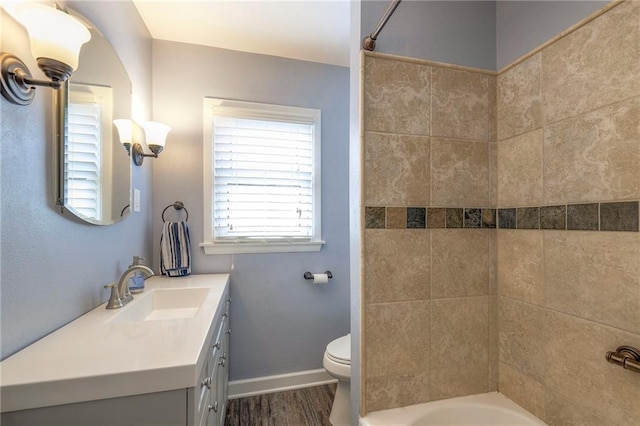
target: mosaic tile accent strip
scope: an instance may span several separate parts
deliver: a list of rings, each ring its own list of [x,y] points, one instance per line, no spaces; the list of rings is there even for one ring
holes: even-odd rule
[[[516,211],[515,207],[510,209],[498,209],[498,224],[499,228],[504,229],[516,229]]]
[[[585,204],[567,205],[567,230],[589,230],[594,231],[598,230],[598,203],[591,203],[589,204]]]
[[[639,223],[638,219],[639,215],[639,206],[638,202],[616,202],[614,203],[604,203],[600,204],[600,230],[605,231],[626,231],[639,232]]]
[[[426,208],[414,207],[409,207],[406,214],[407,220],[407,228],[426,228]]]
[[[464,228],[481,228],[482,220],[482,210],[478,208],[473,208],[471,209],[464,209]]]
[[[427,208],[427,224],[428,228],[446,228],[446,209],[442,208]]]
[[[469,208],[419,207],[391,207],[369,206],[365,207],[365,228],[370,229],[487,229],[570,230],[640,232],[640,201],[617,202],[576,204],[495,209],[473,207]]]
[[[559,230],[566,230],[566,205],[559,205],[557,206],[546,206],[540,207],[540,229]]]

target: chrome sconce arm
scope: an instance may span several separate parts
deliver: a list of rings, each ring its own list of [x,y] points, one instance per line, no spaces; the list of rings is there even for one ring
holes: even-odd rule
[[[133,143],[131,154],[134,164],[138,166],[141,166],[145,157],[149,157],[158,158],[158,156],[163,149],[163,146],[155,145],[152,144],[148,145],[152,153],[149,154],[144,152],[142,145],[138,143]]]
[[[60,89],[62,83],[68,79],[73,70],[69,65],[54,59],[46,58],[37,58],[38,67],[52,80],[41,80],[33,79],[28,67],[17,56],[3,51],[0,55],[1,77],[0,88],[2,95],[10,102],[17,105],[27,105],[31,103],[35,95],[35,87],[49,87],[55,89]]]
[[[0,53],[0,92],[5,99],[16,105],[28,105],[33,101],[36,87],[49,87],[55,89],[60,89],[63,82],[67,80],[77,66],[80,47],[91,38],[90,32],[83,23],[63,11],[41,4],[29,4],[25,3],[17,6],[18,19],[27,29],[30,39],[32,53],[39,67],[50,80],[43,80],[34,79],[25,63],[16,56],[7,52]]]
[[[144,130],[146,140],[151,153],[145,153],[141,144],[137,142],[133,142],[133,123],[131,120],[119,119],[113,121],[118,131],[120,141],[131,157],[136,166],[141,166],[145,157],[149,157],[158,158],[159,154],[163,151],[167,135],[171,128],[159,122],[145,122],[142,126]]]

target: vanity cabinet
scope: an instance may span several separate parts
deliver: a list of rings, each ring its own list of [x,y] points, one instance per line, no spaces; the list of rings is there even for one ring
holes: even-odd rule
[[[229,343],[230,335],[230,303],[228,279],[226,275],[221,277],[216,284],[211,282],[210,307],[203,307],[207,323],[196,320],[169,322],[149,328],[147,337],[155,335],[162,336],[157,343],[164,347],[166,353],[191,340],[184,338],[186,333],[199,329],[196,339],[200,344],[189,353],[199,360],[186,369],[192,373],[175,373],[175,368],[185,368],[184,365],[149,369],[143,372],[136,371],[129,374],[142,374],[134,379],[128,377],[124,388],[129,388],[129,393],[70,403],[45,404],[47,398],[54,398],[65,391],[64,382],[34,384],[20,394],[32,399],[30,408],[0,413],[0,422],[3,426],[22,425],[133,425],[140,426],[147,425],[224,426],[228,396]],[[116,375],[94,376],[89,384],[82,384],[86,393],[104,391],[116,381],[123,378]],[[183,281],[195,287],[202,286],[212,275]],[[155,386],[157,391],[131,392],[133,386]],[[117,356],[127,357],[127,347],[116,347]],[[173,386],[172,381],[178,380],[195,385],[189,386]],[[165,287],[171,283],[174,287],[176,281],[165,281]],[[143,338],[139,345],[150,345]],[[166,334],[167,330],[175,340],[171,341]],[[112,312],[98,312],[102,315],[112,315]],[[49,391],[42,393],[42,387],[48,387]],[[113,362],[117,362],[113,354],[109,354]],[[95,360],[87,359],[87,363],[95,364]],[[104,316],[99,321],[105,323]],[[5,367],[4,360],[0,367]]]
[[[229,323],[230,298],[227,291],[224,296],[223,309],[217,320],[209,350],[206,363],[200,375],[199,386],[187,389],[187,398],[189,410],[188,421],[188,426],[219,426],[224,425],[228,398],[228,376],[229,340],[231,331]]]

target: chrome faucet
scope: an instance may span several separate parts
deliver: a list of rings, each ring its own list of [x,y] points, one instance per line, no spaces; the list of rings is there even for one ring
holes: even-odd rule
[[[107,288],[111,288],[111,297],[105,309],[112,309],[121,308],[133,299],[133,297],[129,289],[128,281],[131,276],[139,271],[143,275],[145,280],[154,275],[153,270],[147,266],[141,263],[144,259],[135,255],[133,258],[133,262],[122,274],[117,285],[113,283],[104,286]]]
[[[134,255],[132,264],[122,274],[118,283],[118,292],[123,305],[125,305],[134,298],[133,297],[129,289],[128,281],[131,276],[137,272],[141,272],[143,275],[145,280],[150,277],[154,275],[154,273],[152,269],[141,263],[144,259]]]

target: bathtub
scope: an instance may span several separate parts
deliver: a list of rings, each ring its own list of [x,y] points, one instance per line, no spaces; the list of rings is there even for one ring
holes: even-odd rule
[[[449,426],[544,426],[547,425],[498,392],[486,393],[424,403],[411,406],[380,411],[370,413],[360,420],[360,426]]]

